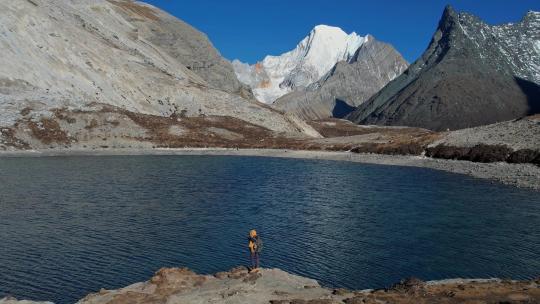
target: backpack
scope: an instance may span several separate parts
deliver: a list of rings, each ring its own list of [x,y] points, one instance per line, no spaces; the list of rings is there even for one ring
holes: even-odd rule
[[[256,240],[255,244],[256,248],[255,246],[255,251],[258,253],[262,252],[263,247],[263,243],[260,237],[257,237]]]

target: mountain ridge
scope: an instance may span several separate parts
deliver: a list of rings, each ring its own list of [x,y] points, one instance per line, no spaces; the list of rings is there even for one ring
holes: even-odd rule
[[[539,112],[539,91],[536,77],[540,69],[535,63],[540,53],[534,48],[540,39],[540,24],[537,13],[529,13],[519,22],[492,26],[469,14],[463,13],[458,14],[451,6],[446,6],[436,31],[427,49],[418,60],[409,67],[402,75],[391,82],[368,101],[359,107],[347,117],[356,123],[369,124],[404,125],[428,128],[434,130],[457,129],[478,126],[521,117]]]
[[[408,67],[408,63],[390,44],[378,41],[372,35],[367,35],[365,41],[347,61],[340,61],[320,79],[310,85],[305,89],[289,93],[276,100],[275,107],[288,113],[293,113],[307,120],[321,119],[332,117],[342,118],[377,92],[389,82],[399,75]]]
[[[296,127],[280,113],[249,99],[249,93],[237,79],[229,62],[222,58],[205,35],[184,22],[146,3],[121,0],[74,1],[60,0],[5,1],[0,4],[0,13],[2,17],[0,41],[3,51],[0,62],[3,67],[0,71],[0,126],[8,127],[23,118],[38,121],[40,117],[51,118],[53,109],[92,110],[91,104],[106,104],[137,113],[167,117],[175,114],[186,116],[216,115],[236,117],[278,132],[295,132]]]
[[[258,100],[268,104],[272,103],[279,97],[298,88],[303,88],[318,80],[338,62],[344,60],[348,60],[365,41],[365,37],[359,36],[355,32],[348,34],[339,28],[325,25],[316,25],[305,38],[300,41],[294,49],[277,56],[268,55],[261,61],[253,65],[248,65],[237,60],[233,60],[233,66],[240,81],[251,87]]]

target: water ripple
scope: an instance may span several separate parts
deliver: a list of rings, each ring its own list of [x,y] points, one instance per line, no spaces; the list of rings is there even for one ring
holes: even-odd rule
[[[70,157],[23,159],[0,159],[0,266],[0,297],[9,294],[22,298],[50,300],[60,304],[69,303],[101,288],[117,288],[148,279],[153,272],[163,266],[186,266],[202,273],[210,273],[249,263],[245,245],[246,232],[256,226],[264,240],[263,264],[317,279],[326,285],[358,289],[384,287],[404,277],[415,276],[425,279],[492,277],[531,278],[540,275],[540,208],[538,193],[490,183],[482,180],[425,169],[353,164],[343,162],[231,157],[204,157],[143,156],[139,157]]]

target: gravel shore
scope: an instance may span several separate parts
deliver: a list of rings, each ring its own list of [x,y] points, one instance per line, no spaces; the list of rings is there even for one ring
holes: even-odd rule
[[[109,149],[103,150],[53,150],[0,152],[0,157],[39,157],[62,156],[139,155],[217,155],[240,156],[270,157],[345,161],[363,163],[386,165],[421,167],[445,171],[460,174],[464,174],[478,178],[486,179],[505,184],[529,189],[540,190],[540,167],[529,164],[487,163],[477,163],[466,161],[435,159],[419,156],[384,155],[378,154],[361,154],[346,152],[312,151],[285,150],[273,149],[226,149],[210,148],[208,149],[139,149],[129,150],[125,149],[113,150]]]

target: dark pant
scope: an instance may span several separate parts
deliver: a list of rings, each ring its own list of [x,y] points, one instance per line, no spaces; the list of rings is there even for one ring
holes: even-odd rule
[[[259,253],[257,252],[252,252],[251,254],[250,252],[251,264],[253,269],[258,268],[259,266]]]

